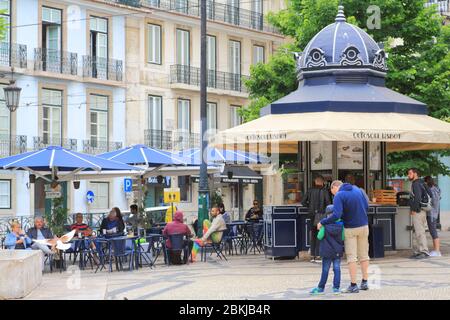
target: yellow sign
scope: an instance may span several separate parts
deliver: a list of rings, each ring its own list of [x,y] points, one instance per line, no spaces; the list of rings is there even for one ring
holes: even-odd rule
[[[178,188],[164,188],[164,202],[167,203],[171,203],[175,202],[176,203],[180,202],[180,189]]]

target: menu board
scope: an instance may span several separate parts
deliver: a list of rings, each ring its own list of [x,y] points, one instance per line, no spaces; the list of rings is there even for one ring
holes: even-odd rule
[[[322,141],[320,142],[311,142],[311,170],[332,170],[332,141]]]
[[[381,171],[381,143],[379,142],[370,142],[370,149],[369,147],[370,153],[369,157],[370,159],[370,170],[375,171]]]
[[[363,142],[337,142],[337,161],[338,169],[351,170],[363,170]]]

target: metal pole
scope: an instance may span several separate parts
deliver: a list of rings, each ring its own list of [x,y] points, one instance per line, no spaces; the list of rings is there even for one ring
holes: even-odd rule
[[[205,135],[207,129],[206,122],[207,87],[206,43],[207,38],[206,31],[207,22],[206,17],[207,11],[206,4],[206,0],[200,0],[201,2],[200,10],[201,22],[201,54],[200,61],[201,59],[200,68],[200,107],[201,129],[200,135],[201,137],[201,143],[202,159],[200,169],[200,174],[198,196],[198,235],[202,237],[203,231],[203,221],[208,219],[209,199],[209,190],[207,174],[207,165],[205,157],[207,145],[207,141]]]

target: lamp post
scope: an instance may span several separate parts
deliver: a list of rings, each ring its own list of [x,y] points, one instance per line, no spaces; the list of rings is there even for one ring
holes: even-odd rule
[[[200,107],[201,129],[201,160],[198,197],[198,236],[202,236],[203,230],[203,221],[208,219],[209,195],[209,190],[207,172],[207,165],[205,157],[207,146],[207,142],[205,135],[207,129],[206,118],[207,90],[207,86],[206,41],[206,27],[207,23],[206,16],[207,15],[206,0],[200,0],[201,2],[200,10],[201,22],[201,52],[200,61],[201,59],[200,68]]]
[[[12,113],[16,111],[19,105],[20,95],[22,89],[21,88],[16,86],[15,84],[15,80],[13,78],[11,81],[10,79],[10,83],[8,86],[4,87],[4,94],[6,105],[10,112],[10,129],[9,154],[11,157],[12,149]]]

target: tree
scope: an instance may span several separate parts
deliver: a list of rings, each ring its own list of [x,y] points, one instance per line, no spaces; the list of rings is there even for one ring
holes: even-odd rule
[[[6,13],[6,10],[0,10],[0,40],[4,40],[6,34],[9,29],[8,28],[9,23],[8,22],[2,15]]]
[[[389,70],[386,80],[387,87],[427,104],[431,116],[441,118],[450,116],[450,26],[443,26],[442,19],[434,6],[425,8],[423,0],[404,0],[400,1],[384,0],[342,0],[348,22],[356,25],[368,32],[377,42],[383,42],[389,55],[388,64]],[[250,79],[245,81],[250,93],[250,103],[240,112],[246,122],[258,117],[261,108],[294,90],[296,86],[295,63],[291,52],[300,52],[318,31],[334,21],[337,12],[338,0],[290,0],[287,9],[268,15],[268,20],[285,35],[295,39],[291,45],[283,47],[265,64],[258,65],[250,69]],[[389,173],[400,173],[399,167],[407,167],[413,156],[420,156],[422,160],[437,173],[445,174],[449,172],[448,168],[440,162],[437,153],[427,152],[412,153],[404,152],[389,156]],[[371,14],[367,9],[374,5],[381,9],[381,29],[368,29],[367,27]],[[394,39],[401,39],[404,44],[394,46]]]

